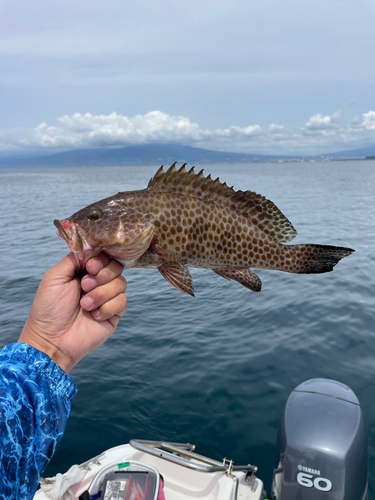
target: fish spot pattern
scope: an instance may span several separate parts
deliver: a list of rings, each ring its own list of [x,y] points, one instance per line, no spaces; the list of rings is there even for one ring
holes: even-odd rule
[[[164,203],[166,194],[159,190],[148,190],[143,192],[143,210],[151,214],[154,218],[154,224],[157,229],[157,241],[162,243],[162,249],[172,253],[180,263],[198,267],[216,266],[216,268],[225,267],[247,268],[251,266],[258,267],[266,267],[267,255],[256,255],[254,251],[250,255],[250,251],[255,246],[261,245],[261,237],[270,239],[268,249],[273,244],[271,238],[258,229],[254,231],[252,224],[241,214],[220,203],[179,192],[169,192],[169,204]],[[172,204],[180,209],[180,213],[172,217],[171,208]]]
[[[80,265],[92,256],[102,251],[119,260],[129,267],[157,267],[165,278],[180,291],[193,295],[192,281],[186,266],[212,269],[223,277],[234,280],[255,291],[260,291],[260,280],[250,268],[274,269],[295,273],[318,273],[330,271],[340,259],[352,253],[352,249],[322,245],[284,245],[297,235],[294,227],[275,205],[264,197],[251,191],[237,191],[216,179],[203,176],[203,170],[196,174],[193,168],[187,171],[183,165],[178,171],[174,164],[166,171],[161,167],[144,190],[123,192],[95,203],[61,221],[55,221],[55,225],[74,253]],[[94,209],[101,217],[90,220],[89,215]],[[188,285],[179,283],[180,279],[187,279]]]

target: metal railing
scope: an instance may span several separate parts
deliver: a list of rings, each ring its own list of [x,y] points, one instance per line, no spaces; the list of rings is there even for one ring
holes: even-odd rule
[[[232,460],[228,460],[224,458],[222,462],[217,461],[193,452],[196,446],[188,443],[173,443],[161,441],[131,440],[129,445],[138,450],[179,465],[196,471],[208,473],[217,472],[224,472],[229,474],[235,471],[239,471],[257,473],[258,467],[251,465],[239,465],[235,466]]]

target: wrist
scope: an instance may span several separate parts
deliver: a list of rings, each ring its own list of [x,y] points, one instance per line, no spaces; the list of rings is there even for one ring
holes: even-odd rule
[[[39,335],[34,333],[28,326],[27,321],[25,326],[20,335],[18,342],[27,344],[44,353],[52,359],[65,373],[69,374],[72,369],[76,363],[68,356],[63,353],[57,346],[45,339]]]

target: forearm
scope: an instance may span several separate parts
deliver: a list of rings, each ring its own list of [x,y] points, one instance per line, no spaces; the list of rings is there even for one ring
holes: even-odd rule
[[[0,449],[0,497],[26,500],[33,497],[41,474],[49,462],[64,432],[70,409],[70,402],[76,393],[76,385],[70,377],[45,354],[26,344],[16,343],[5,347],[0,353],[0,431],[2,438],[2,445]]]

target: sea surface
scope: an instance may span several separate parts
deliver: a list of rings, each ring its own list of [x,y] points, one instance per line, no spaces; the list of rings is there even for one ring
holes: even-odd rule
[[[288,395],[301,382],[314,377],[332,378],[350,386],[359,398],[370,433],[370,498],[375,496],[375,161],[326,162],[205,166],[205,174],[210,173],[238,189],[251,189],[271,199],[290,220],[298,232],[296,243],[316,243],[346,246],[356,249],[355,253],[341,261],[331,273],[319,275],[296,275],[273,271],[258,271],[263,283],[262,293],[254,293],[234,282],[229,282],[207,270],[192,269],[196,297],[185,296],[170,286],[156,270],[124,270],[128,282],[128,309],[113,337],[77,365],[71,373],[79,388],[64,437],[45,475],[53,475],[102,452],[106,448],[127,442],[132,438],[196,443],[198,452],[217,459],[232,458],[237,464],[250,463],[259,466],[259,474],[269,492],[274,464],[277,429]],[[27,317],[35,291],[44,272],[68,252],[66,243],[57,237],[53,221],[70,215],[88,204],[121,191],[144,188],[158,167],[150,167],[0,169],[0,263],[0,320],[1,346],[16,340]]]

